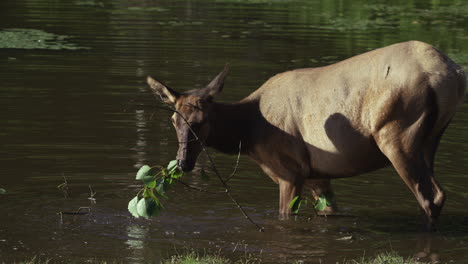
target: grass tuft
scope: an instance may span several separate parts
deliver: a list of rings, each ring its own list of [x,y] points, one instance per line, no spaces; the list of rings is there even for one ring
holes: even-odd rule
[[[194,251],[190,251],[190,252],[180,255],[176,255],[169,257],[171,258],[162,262],[164,264],[226,264],[231,263],[229,260],[222,257],[218,255],[201,255],[198,253]]]
[[[40,259],[42,258],[35,256],[31,259],[26,261],[20,262],[18,263],[21,264],[49,264],[51,260],[51,259],[42,260]]]
[[[353,260],[344,262],[344,264],[422,264],[427,262],[420,262],[411,258],[405,258],[399,255],[395,252],[388,252],[386,253],[382,253],[377,255],[377,256],[370,258],[364,258],[364,257],[360,260]]]
[[[179,253],[159,262],[151,262],[149,263],[172,264],[258,264],[263,262],[261,260],[252,256],[246,256],[244,258],[233,261],[222,256],[218,253],[214,254],[208,253],[199,253],[194,250],[188,250],[183,253]],[[367,258],[363,257],[359,260],[351,260],[340,262],[342,264],[426,264],[429,262],[422,262],[409,258],[405,258],[399,255],[395,252],[388,252],[386,253],[381,253],[374,257],[369,257]],[[31,260],[18,263],[23,264],[46,264],[53,263],[51,259],[42,260],[34,256]],[[96,260],[91,260],[86,262],[89,263],[96,264],[123,263],[124,262],[111,262]],[[288,263],[299,264],[305,263],[304,261],[292,261]],[[71,260],[70,259],[68,263],[83,263]]]

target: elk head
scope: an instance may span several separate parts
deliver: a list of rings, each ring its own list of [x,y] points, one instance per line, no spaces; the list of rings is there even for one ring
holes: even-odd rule
[[[176,158],[180,169],[184,171],[190,171],[194,168],[197,158],[202,150],[202,146],[209,135],[210,131],[210,115],[212,115],[212,100],[214,96],[221,92],[226,77],[229,71],[228,65],[226,65],[223,71],[216,76],[205,88],[191,90],[181,93],[175,91],[158,81],[149,76],[147,78],[147,82],[151,89],[156,94],[166,103],[174,106],[175,111],[171,118],[178,138],[179,146]]]

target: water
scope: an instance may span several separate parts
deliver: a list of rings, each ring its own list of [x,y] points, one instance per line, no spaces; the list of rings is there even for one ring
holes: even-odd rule
[[[135,169],[143,164],[164,164],[175,157],[177,143],[169,118],[171,113],[152,107],[159,104],[146,86],[145,77],[150,74],[180,91],[205,86],[229,61],[232,69],[223,93],[218,100],[227,102],[243,98],[276,73],[295,68],[326,65],[369,50],[410,39],[425,41],[438,47],[468,69],[468,4],[464,1],[399,1],[392,5],[379,1],[266,1],[261,0],[179,1],[82,0],[66,1],[19,0],[0,2],[0,28],[38,29],[61,36],[70,36],[65,41],[85,49],[74,50],[18,49],[0,49],[0,84],[1,98],[0,163],[2,170],[0,186],[8,191],[0,197],[0,262],[9,263],[37,257],[52,258],[54,262],[106,260],[134,263],[156,261],[187,249],[216,252],[236,260],[250,254],[267,262],[290,262],[301,260],[307,263],[331,263],[392,250],[408,257],[424,251],[447,262],[468,263],[467,177],[468,105],[464,105],[443,137],[436,161],[436,175],[449,195],[441,219],[440,232],[430,235],[419,233],[419,212],[415,200],[393,169],[389,168],[358,177],[336,180],[334,184],[339,205],[346,217],[315,218],[309,205],[294,221],[277,221],[278,189],[248,157],[241,157],[237,175],[231,182],[233,193],[252,218],[267,230],[263,233],[257,232],[226,196],[195,192],[178,185],[172,192],[162,215],[149,221],[131,218],[125,206],[140,188],[134,179]],[[230,175],[236,161],[236,157],[215,153],[214,157],[223,175]],[[186,176],[187,182],[215,190],[219,185],[214,177],[206,184],[195,176]],[[58,212],[73,212],[80,207],[92,207],[89,214],[59,216]],[[66,178],[69,188],[68,198],[57,188]],[[89,184],[96,193],[96,204],[90,200]]]

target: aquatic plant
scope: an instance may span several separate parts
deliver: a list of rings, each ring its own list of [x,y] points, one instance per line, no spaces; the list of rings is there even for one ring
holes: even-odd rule
[[[151,7],[145,6],[147,7],[131,6],[133,7],[128,7],[129,12],[130,11],[143,12],[164,12],[169,10],[169,9],[161,7],[154,7],[156,6]]]
[[[89,48],[80,46],[69,42],[66,40],[71,36],[62,35],[58,35],[51,33],[46,32],[42,30],[36,29],[13,28],[0,31],[0,48],[17,49],[35,49],[58,50],[72,50],[89,49]]]
[[[91,0],[80,0],[75,2],[75,5],[82,6],[99,7],[103,7],[105,6],[103,2],[99,1]]]

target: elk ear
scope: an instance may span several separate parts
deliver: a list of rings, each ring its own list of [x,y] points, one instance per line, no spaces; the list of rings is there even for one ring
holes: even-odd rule
[[[230,70],[229,64],[226,64],[222,72],[217,75],[207,86],[205,89],[205,96],[206,98],[213,97],[222,91],[224,84],[224,82]]]
[[[159,96],[164,103],[171,104],[175,104],[176,101],[179,96],[179,94],[175,91],[166,86],[165,85],[149,76],[147,78],[147,82],[149,86],[154,93]]]

